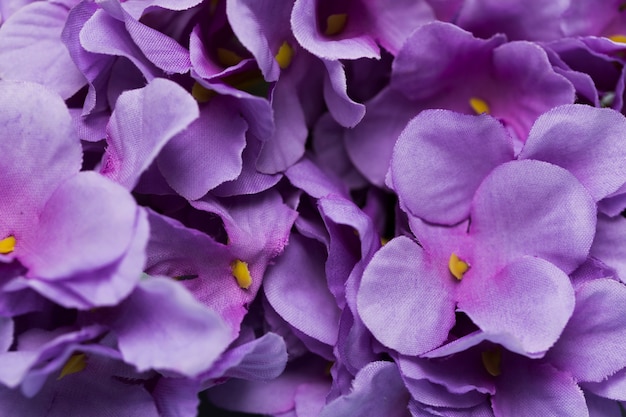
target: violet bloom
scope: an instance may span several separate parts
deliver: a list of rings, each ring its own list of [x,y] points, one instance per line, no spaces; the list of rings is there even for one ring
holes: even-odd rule
[[[517,148],[524,142],[535,120],[543,113],[556,105],[574,103],[574,89],[571,83],[553,70],[544,51],[536,45],[528,42],[509,42],[500,34],[486,40],[479,39],[451,24],[436,22],[423,26],[414,32],[404,45],[393,63],[390,85],[367,103],[368,110],[364,119],[356,128],[346,132],[345,137],[346,148],[350,157],[360,171],[374,184],[382,186],[396,138],[411,118],[428,108],[444,108],[467,114],[488,113],[499,119],[518,140]]]
[[[73,129],[70,116],[61,98],[40,85],[2,81],[0,85],[3,114],[4,139],[0,144],[1,166],[4,173],[3,188],[5,197],[0,204],[0,211],[5,214],[0,229],[2,252],[0,260],[5,264],[15,260],[25,267],[24,276],[17,276],[4,287],[3,297],[10,297],[13,291],[29,288],[63,306],[83,309],[115,304],[130,293],[140,277],[145,259],[144,251],[148,236],[148,226],[144,211],[138,208],[130,195],[125,189],[94,172],[81,172],[81,145]],[[33,176],[33,172],[41,172],[39,176]]]
[[[572,37],[579,36],[596,36],[613,37],[618,43],[626,39],[626,17],[624,14],[624,5],[622,1],[618,0],[610,0],[599,3],[588,0],[571,0],[568,9],[563,15],[560,22],[564,35]]]

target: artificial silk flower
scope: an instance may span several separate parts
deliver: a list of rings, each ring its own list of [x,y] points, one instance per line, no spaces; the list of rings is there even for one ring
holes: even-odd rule
[[[47,298],[66,307],[86,309],[98,306],[115,304],[128,295],[139,280],[145,259],[144,250],[148,236],[148,227],[144,211],[138,207],[128,192],[118,185],[94,172],[79,172],[81,165],[81,148],[66,107],[60,97],[40,85],[3,81],[0,85],[2,90],[4,138],[0,143],[2,157],[0,164],[5,175],[2,185],[6,197],[0,205],[4,217],[0,227],[3,254],[1,260],[5,263],[15,260],[25,267],[23,275],[15,277],[5,288],[11,287],[11,291],[30,288]],[[35,178],[32,172],[44,172]],[[73,256],[58,256],[62,252]]]

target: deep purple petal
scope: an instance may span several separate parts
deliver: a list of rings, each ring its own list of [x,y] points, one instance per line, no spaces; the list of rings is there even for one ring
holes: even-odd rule
[[[512,140],[499,122],[490,116],[468,116],[445,110],[426,110],[410,121],[396,142],[390,168],[391,181],[400,201],[409,213],[428,222],[451,225],[466,219],[469,215],[472,198],[485,177],[496,167],[513,159],[514,155]]]
[[[154,369],[172,371],[191,377],[198,375],[209,368],[230,343],[230,336],[225,325],[216,313],[201,304],[180,284],[170,279],[154,277],[143,280],[129,297],[116,309],[111,326],[117,336],[119,348],[125,361],[136,366],[139,371]]]
[[[440,345],[446,338],[454,323],[455,295],[454,279],[443,266],[433,265],[422,248],[407,237],[398,237],[389,242],[376,253],[364,272],[357,298],[357,309],[364,323],[378,340],[385,345],[403,354],[412,355],[423,353]]]
[[[146,170],[162,148],[169,140],[182,131],[199,116],[197,104],[190,94],[177,84],[165,79],[155,79],[144,88],[125,92],[118,99],[107,128],[108,137],[107,141],[108,145],[102,164],[101,172],[131,190],[135,186],[142,172]]]
[[[601,109],[583,105],[569,105],[556,108],[538,118],[519,157],[521,159],[535,159],[549,162],[567,169],[584,184],[597,202],[616,191],[626,182],[626,166],[622,163],[626,156],[626,139],[623,134],[626,129],[626,118],[619,113],[610,109]]]
[[[526,255],[537,256],[549,261],[567,273],[571,272],[586,260],[595,233],[596,219],[596,206],[588,192],[568,171],[554,165],[543,162],[526,160],[509,162],[498,167],[485,179],[475,194],[472,204],[470,233],[474,238],[477,254],[483,267],[491,266],[494,271],[516,257]]]
[[[365,114],[365,106],[354,101],[348,97],[346,75],[342,64],[338,61],[333,61],[323,60],[327,71],[324,78],[324,85],[323,92],[325,100],[330,112],[336,121],[341,125],[345,127],[353,127],[359,123]]]

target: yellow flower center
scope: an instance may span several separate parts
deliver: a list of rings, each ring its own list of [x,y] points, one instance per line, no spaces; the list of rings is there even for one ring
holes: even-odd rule
[[[617,34],[615,35],[610,36],[607,38],[613,41],[613,42],[620,43],[626,43],[626,35]]]
[[[0,254],[8,254],[14,251],[16,242],[16,240],[14,236],[8,236],[8,237],[1,240],[0,241]]]
[[[457,280],[461,280],[470,267],[469,264],[458,258],[458,256],[453,252],[450,257],[448,266],[451,273]]]
[[[475,97],[473,97],[469,99],[470,108],[471,107],[473,111],[477,114],[482,114],[484,113],[489,114],[490,112],[490,108],[486,101],[482,99]]]
[[[232,274],[235,278],[239,286],[243,289],[248,289],[252,283],[252,278],[247,263],[240,260],[235,260],[231,265],[232,270]]]
[[[81,371],[85,369],[86,365],[86,355],[81,353],[79,354],[75,354],[70,357],[67,361],[62,369],[60,374],[57,380],[59,380],[68,375],[76,373]]]
[[[287,69],[291,63],[294,53],[293,49],[287,42],[283,42],[275,56],[276,61],[281,69]]]
[[[482,361],[483,365],[489,374],[495,377],[501,375],[501,365],[502,353],[500,348],[495,348],[490,350],[484,351],[481,354]]]
[[[347,21],[347,13],[342,13],[340,14],[333,14],[329,16],[326,21],[326,28],[324,33],[328,36],[333,36],[338,34],[342,32],[345,28]]]

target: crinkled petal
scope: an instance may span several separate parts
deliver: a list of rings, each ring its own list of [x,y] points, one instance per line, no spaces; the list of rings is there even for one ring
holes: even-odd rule
[[[324,85],[323,92],[325,100],[330,112],[336,121],[344,127],[353,127],[361,121],[365,113],[365,105],[355,102],[347,95],[347,84],[345,72],[342,64],[338,61],[333,61],[325,60],[323,61],[327,71],[324,78]]]
[[[626,352],[622,348],[626,343],[626,325],[622,319],[626,313],[626,286],[616,281],[604,279],[599,279],[583,284],[576,292],[576,306],[572,317],[556,345],[548,352],[547,357],[552,364],[573,376],[578,381],[586,381],[599,382],[620,370],[626,368]]]
[[[509,162],[498,167],[485,179],[477,191],[472,202],[470,234],[474,239],[475,248],[482,267],[491,266],[494,272],[516,257],[527,255],[539,257],[549,261],[569,274],[586,260],[595,233],[596,221],[596,206],[591,196],[575,177],[564,169],[544,162],[526,160]]]
[[[108,138],[108,146],[103,161],[101,170],[103,174],[130,189],[135,186],[140,176],[147,168],[167,142],[182,131],[199,116],[198,106],[189,93],[177,84],[165,79],[155,79],[144,88],[125,92],[119,97],[107,128]]]
[[[382,344],[406,355],[418,355],[439,346],[446,338],[454,324],[455,296],[454,278],[440,267],[431,264],[424,250],[409,238],[399,237],[389,242],[376,253],[364,272],[357,298],[358,311],[365,325]]]
[[[619,113],[610,109],[602,109],[584,105],[568,105],[555,108],[538,118],[530,133],[527,141],[519,156],[520,159],[534,159],[549,162],[567,169],[585,185],[596,202],[618,190],[626,181],[626,166],[622,163],[626,156],[626,137],[622,134],[626,129],[626,118]]]
[[[512,160],[514,156],[513,143],[503,126],[495,119],[487,115],[475,116],[464,115],[445,110],[426,110],[410,121],[396,142],[390,168],[393,187],[397,193],[401,203],[411,214],[428,222],[451,225],[466,219],[469,215],[472,198],[479,186],[495,167]]]
[[[583,382],[580,384],[584,389],[592,392],[595,394],[605,398],[622,401],[626,401],[626,369],[624,369],[600,382]]]
[[[540,356],[556,342],[574,310],[574,291],[567,275],[555,266],[542,259],[530,257],[524,257],[509,263],[494,276],[488,278],[467,272],[463,277],[459,294],[458,308],[466,313],[479,328],[488,333],[501,334],[511,334],[513,341],[503,345],[509,350],[532,357]]]
[[[142,280],[131,295],[113,313],[114,317],[111,326],[117,336],[119,349],[125,361],[136,366],[139,371],[154,369],[173,371],[189,377],[194,377],[207,370],[227,347],[230,341],[230,336],[226,327],[217,314],[194,299],[191,293],[180,284],[170,279],[156,277]]]
[[[372,362],[359,371],[354,380],[351,392],[338,398],[326,405],[320,414],[320,417],[362,417],[375,415],[393,417],[405,417],[409,415],[407,408],[409,397],[397,367],[393,362]]]
[[[590,254],[615,270],[619,279],[626,283],[626,242],[623,238],[626,234],[626,219],[620,216],[612,218],[601,214],[598,217],[597,228],[595,238],[591,248]]]
[[[60,36],[65,24],[69,10],[61,5],[50,2],[35,2],[20,9],[0,28],[0,78],[10,80],[30,81],[45,85],[59,94],[65,99],[71,97],[87,82],[72,60]]]

